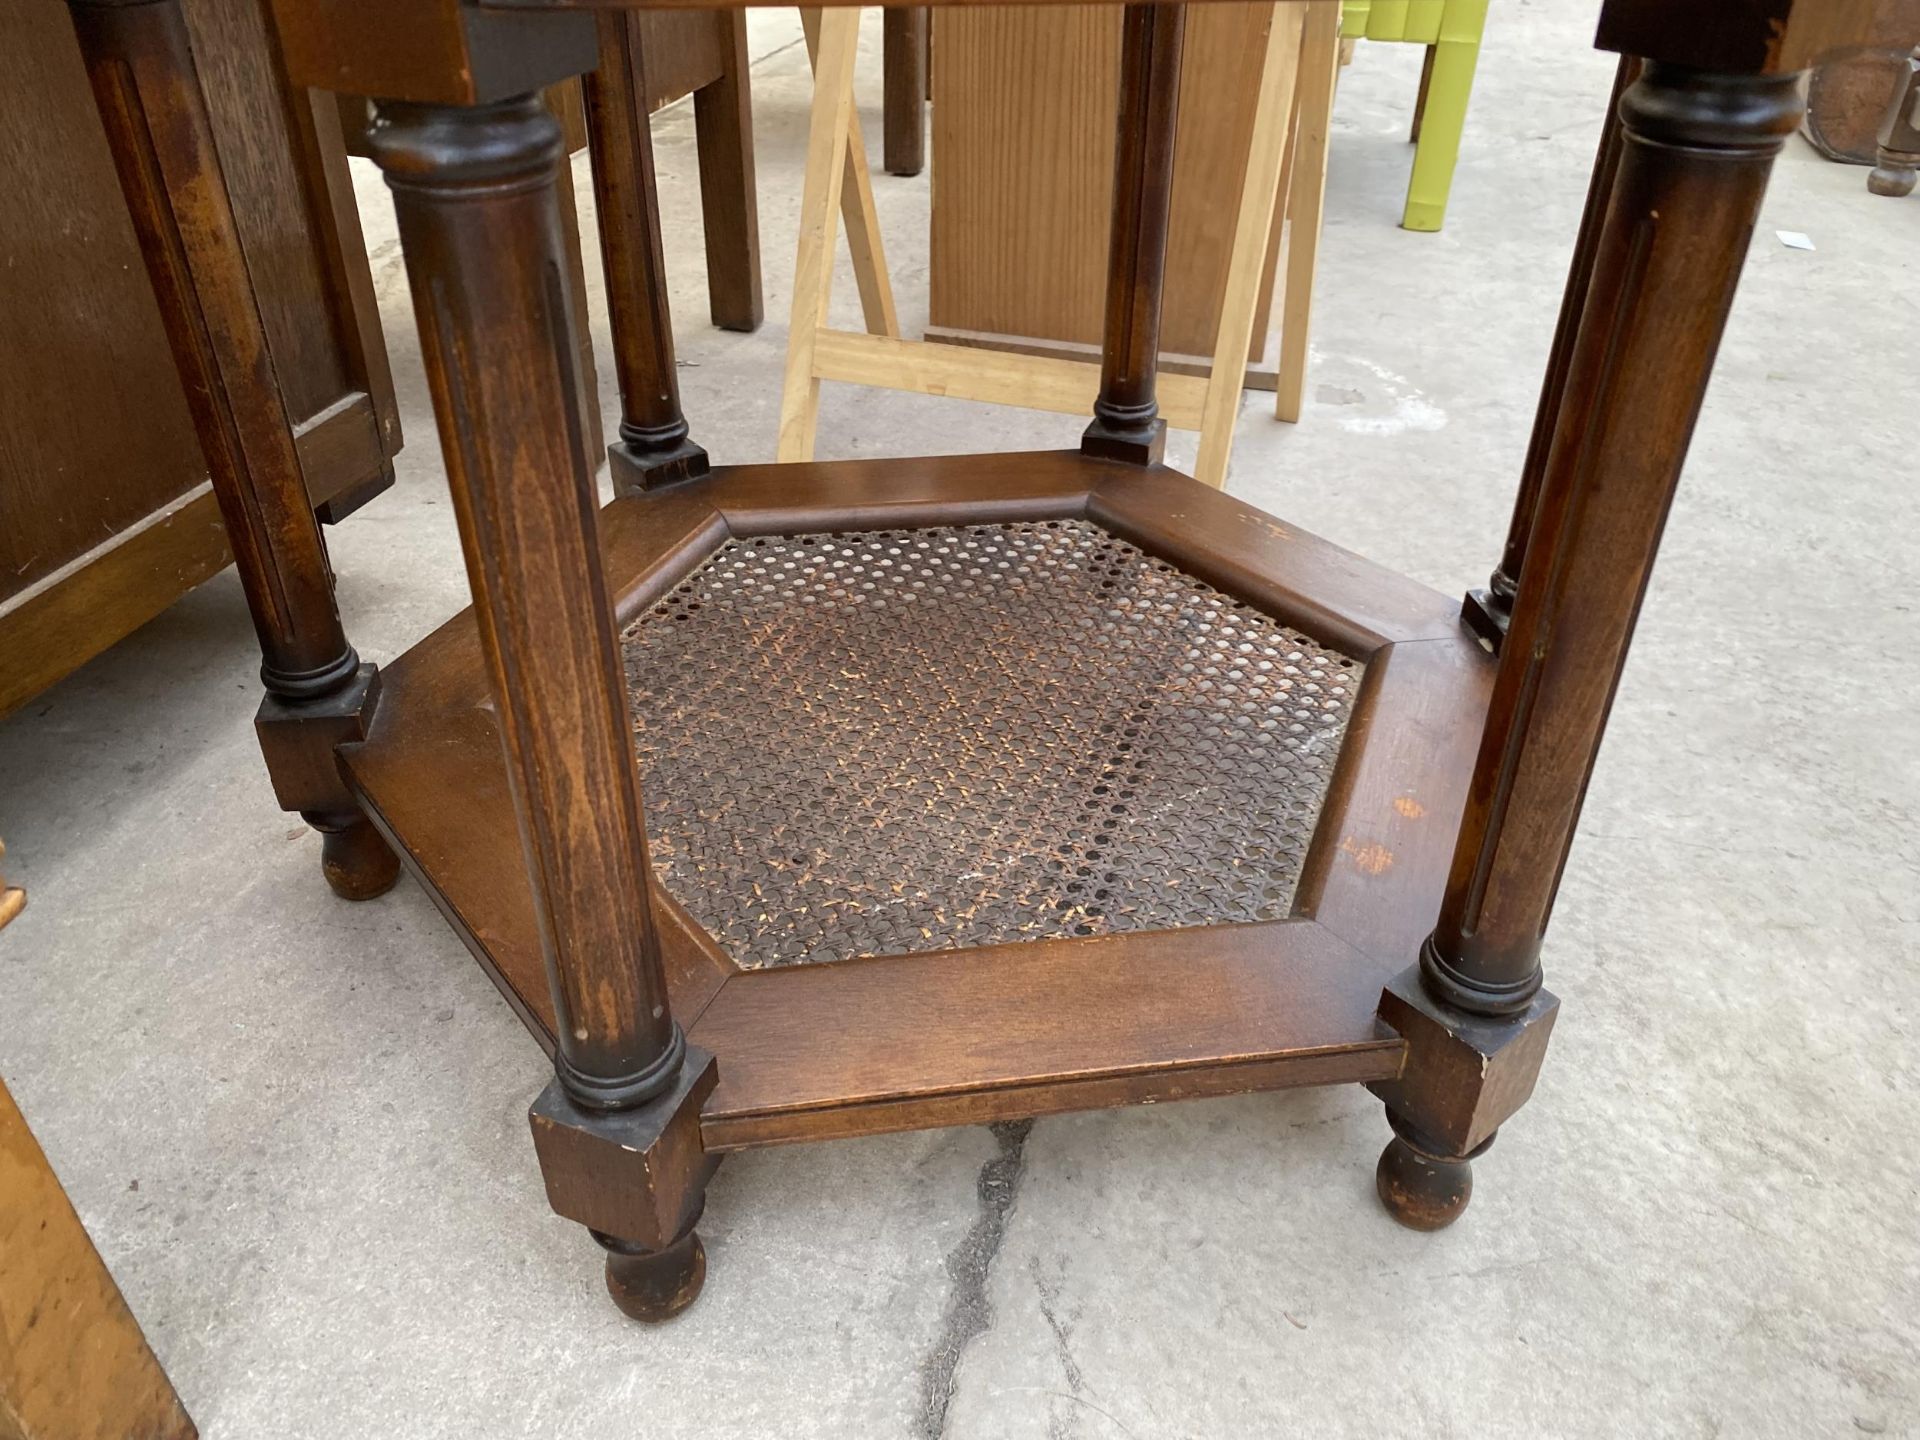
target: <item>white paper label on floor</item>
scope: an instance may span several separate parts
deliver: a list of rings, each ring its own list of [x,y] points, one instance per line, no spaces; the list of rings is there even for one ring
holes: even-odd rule
[[[1780,241],[1787,247],[1807,251],[1814,251],[1816,247],[1810,236],[1802,232],[1781,230],[1776,232]]]

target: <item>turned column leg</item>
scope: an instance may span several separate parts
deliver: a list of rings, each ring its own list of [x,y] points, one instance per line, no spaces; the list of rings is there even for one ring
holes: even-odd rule
[[[1084,453],[1145,464],[1158,464],[1164,451],[1165,421],[1158,416],[1155,392],[1185,8],[1176,4],[1131,4],[1124,12],[1115,174],[1100,392],[1081,445]]]
[[[304,479],[206,114],[203,95],[178,0],[69,0],[100,114],[182,381],[261,648],[265,698],[256,723],[277,799],[323,833],[323,869],[334,890],[348,899],[368,899],[392,887],[398,862],[361,813],[334,760],[335,746],[361,737],[378,695],[377,669],[361,662],[342,631],[321,533]]]
[[[1568,370],[1590,283],[1596,253],[1621,149],[1620,99],[1640,71],[1637,57],[1621,57],[1609,101],[1539,399],[1510,524],[1500,561],[1484,589],[1469,590],[1463,604],[1463,619],[1488,647],[1497,652],[1505,639],[1551,445],[1565,391]]]
[[[585,114],[622,412],[618,440],[608,451],[617,493],[632,493],[708,473],[708,454],[691,440],[679,397],[645,89],[635,37],[636,16],[613,10],[599,15],[599,69],[584,77]]]
[[[1729,75],[1649,62],[1620,100],[1621,136],[1611,201],[1604,213],[1542,481],[1540,497],[1440,917],[1415,967],[1382,994],[1381,1018],[1410,1042],[1402,1077],[1373,1087],[1387,1103],[1397,1135],[1381,1163],[1380,1192],[1397,1218],[1427,1228],[1449,1222],[1465,1205],[1469,1191],[1464,1166],[1530,1093],[1558,1002],[1541,987],[1541,945],[1616,686],[1775,154],[1802,114],[1795,75]]]
[[[705,1261],[693,1229],[710,1164],[700,1151],[697,1109],[714,1080],[712,1059],[687,1047],[669,1009],[648,887],[650,873],[617,639],[601,564],[593,473],[577,421],[578,362],[553,180],[564,153],[558,124],[532,94],[472,107],[380,102],[369,145],[392,190],[528,869],[555,1006],[555,1081],[534,1105],[532,1126],[556,1210],[608,1238],[614,1297],[637,1318],[662,1319],[693,1300]],[[646,1286],[631,1283],[636,1267],[652,1276]]]

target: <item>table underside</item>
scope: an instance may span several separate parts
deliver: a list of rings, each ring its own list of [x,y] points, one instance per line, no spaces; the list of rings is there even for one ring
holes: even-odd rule
[[[609,506],[601,515],[605,568],[623,640],[672,1006],[690,1040],[718,1057],[719,1083],[701,1114],[711,1150],[1282,1086],[1391,1078],[1404,1046],[1373,1021],[1382,982],[1411,962],[1436,915],[1494,667],[1458,623],[1458,605],[1162,467],[1146,470],[1065,452],[744,467]],[[369,812],[537,1037],[550,1047],[553,1012],[476,626],[466,611],[389,666],[369,738],[341,754]]]

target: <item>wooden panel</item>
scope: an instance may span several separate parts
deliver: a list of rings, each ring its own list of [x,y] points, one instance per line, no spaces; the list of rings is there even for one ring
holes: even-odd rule
[[[930,247],[930,327],[1094,345],[1100,342],[1112,188],[1120,13],[1118,7],[1008,7],[942,11],[936,18]],[[1186,31],[1162,337],[1163,352],[1210,356],[1247,150],[1270,4],[1222,3],[1190,11]],[[1265,309],[1256,319],[1256,343],[1265,338]]]
[[[1050,941],[744,972],[726,983],[689,1037],[720,1057],[720,1083],[703,1112],[703,1136],[712,1150],[1124,1103],[1397,1074],[1402,1043],[1375,1035],[1373,1017],[1385,971],[1312,922],[1281,922]]]
[[[12,1440],[193,1440],[195,1429],[8,1091],[0,1084],[0,1435]]]
[[[22,0],[0,7],[0,173],[7,177],[7,204],[0,208],[0,364],[0,599],[18,593],[208,479],[62,0]]]
[[[207,475],[66,12],[61,0],[25,0],[0,8],[0,172],[9,177],[8,202],[0,217],[0,506],[0,640],[8,656],[0,713],[79,666],[225,564],[224,545],[207,531]],[[402,437],[363,245],[331,112],[317,117],[305,94],[289,95],[277,78],[259,0],[187,0],[186,12],[236,213],[312,497],[336,517],[385,484]]]
[[[179,596],[223,570],[232,561],[226,534],[210,484],[204,481],[37,582],[0,601],[0,639],[5,663],[0,666],[0,718],[158,615]],[[376,444],[379,422],[369,396],[357,394],[316,419],[296,435],[296,446],[305,474],[334,476],[334,483],[313,493],[322,506],[351,498],[359,458],[369,443]],[[140,466],[121,465],[108,473],[142,475]]]

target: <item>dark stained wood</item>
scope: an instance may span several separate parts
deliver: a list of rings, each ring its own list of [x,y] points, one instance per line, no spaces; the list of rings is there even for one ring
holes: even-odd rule
[[[1494,664],[1469,637],[1457,630],[1447,638],[1395,643],[1372,654],[1342,753],[1296,892],[1295,911],[1320,923],[1392,972],[1402,968],[1432,928],[1440,897],[1435,881],[1449,866],[1493,680]]]
[[[480,6],[456,0],[268,0],[280,35],[288,74],[293,84],[365,97],[459,104],[485,103],[536,91],[591,70],[595,64],[595,28],[592,16],[576,13],[532,13],[507,6]]]
[[[1400,1045],[1375,1033],[1372,1016],[1384,973],[1318,925],[1287,922],[1052,941],[744,972],[726,983],[693,1031],[693,1042],[723,1056],[719,1086],[703,1111],[702,1128],[709,1150],[1017,1117],[1065,1110],[1389,1076],[1398,1072]]]
[[[1122,35],[1120,93],[1101,387],[1082,447],[1090,453],[1145,465],[1157,462],[1164,450],[1165,422],[1158,417],[1155,388],[1178,105],[1184,8],[1134,4],[1125,10]]]
[[[1791,74],[1805,68],[1826,50],[1866,38],[1876,0],[1722,0],[1676,7],[1671,0],[1604,0],[1595,43],[1597,48],[1687,67],[1731,74]]]
[[[1362,658],[1387,642],[1448,636],[1457,630],[1458,605],[1432,590],[1165,467],[1146,470],[1125,470],[1101,482],[1089,505],[1089,517],[1145,549],[1344,652]]]
[[[565,155],[559,126],[532,95],[474,108],[382,102],[370,143],[393,191],[487,666],[553,995],[557,1073],[570,1098],[587,1110],[617,1110],[644,1102],[675,1083],[684,1043],[671,1015],[648,887],[649,871],[621,671],[599,553],[593,471],[578,424],[579,377],[553,178]]]
[[[1565,394],[1568,370],[1591,281],[1592,271],[1621,149],[1620,98],[1639,74],[1639,58],[1624,55],[1618,64],[1613,90],[1610,94],[1579,232],[1577,238],[1502,557],[1484,589],[1470,590],[1463,605],[1463,619],[1495,653],[1505,637],[1538,504],[1551,445]]]
[[[616,13],[599,17],[600,66],[583,80],[599,230],[622,411],[618,440],[609,454],[617,493],[627,493],[702,475],[709,469],[706,451],[690,440],[679,396],[645,92],[634,17]]]
[[[1521,1011],[1540,984],[1540,946],[1594,760],[1775,153],[1801,117],[1794,76],[1722,77],[1651,62],[1621,99],[1623,139],[1613,193],[1599,240],[1513,616],[1439,925],[1421,955],[1427,982],[1437,996],[1472,1013]]]
[[[0,222],[0,428],[11,437],[0,458],[0,713],[13,708],[105,650],[227,563],[208,476],[66,7],[53,0],[0,7],[0,170],[10,178],[9,201]],[[281,79],[257,0],[187,0],[185,15],[201,62],[220,78],[208,119],[218,148],[243,155],[223,172],[280,391],[295,432],[309,496],[324,519],[338,519],[388,484],[400,434],[366,259],[337,140]]]
[[[1064,451],[725,467],[717,471],[705,492],[735,535],[786,534],[815,530],[853,530],[1045,520],[1083,514],[1091,488],[1125,469],[1120,465]]]
[[[324,833],[323,868],[340,894],[361,899],[388,888],[397,872],[393,857],[371,838],[330,756],[334,744],[355,733],[376,690],[373,667],[362,665],[341,629],[325,552],[217,153],[178,0],[132,5],[73,0],[70,7],[107,137],[182,380],[261,647],[266,698],[257,721],[278,798]]]
[[[710,81],[694,89],[695,132],[702,198],[703,226],[712,324],[724,329],[749,332],[760,327],[764,313],[757,207],[757,192],[745,16],[738,10],[727,10],[714,17],[721,57],[718,71]],[[639,16],[643,23],[657,24],[667,16]]]
[[[1548,384],[1553,429],[1503,656],[1489,660],[1446,600],[1158,467],[1152,379],[1181,12],[1129,8],[1110,322],[1100,412],[1082,453],[735,468],[622,499],[598,515],[577,408],[578,370],[550,176],[562,150],[557,125],[530,96],[462,108],[384,101],[375,146],[395,192],[476,606],[392,666],[368,727],[335,741],[354,787],[526,1019],[555,1047],[557,1075],[532,1117],[551,1200],[607,1248],[609,1287],[628,1314],[658,1319],[689,1303],[705,1273],[695,1226],[716,1155],[736,1147],[1306,1084],[1365,1082],[1386,1102],[1395,1135],[1376,1178],[1390,1214],[1422,1228],[1451,1222],[1471,1194],[1471,1164],[1532,1091],[1559,1003],[1539,985],[1538,946],[1771,160],[1800,110],[1785,64],[1852,6],[1758,0],[1700,9],[1606,0],[1602,28],[1651,60],[1622,98],[1617,164],[1589,264],[1575,263],[1565,380]],[[1083,515],[1370,665],[1290,920],[738,971],[651,882],[615,631],[731,535]],[[492,50],[505,18],[544,23],[533,0],[455,11],[431,0],[386,23],[361,0],[276,0],[304,41],[298,76],[391,74],[404,99],[469,102],[559,62],[568,20],[515,60]],[[1704,55],[1763,76],[1717,73],[1671,63]],[[684,999],[688,1042],[667,1010]]]
[[[1889,103],[1879,131],[1876,155],[1877,163],[1868,180],[1868,188],[1874,194],[1899,198],[1913,192],[1916,182],[1916,167],[1920,167],[1920,46],[1916,46],[1890,91]]]
[[[928,91],[928,52],[930,13],[926,6],[898,6],[883,10],[883,165],[888,173],[903,176],[919,175],[925,164],[925,108]]]
[[[543,1046],[553,1049],[555,1018],[530,881],[517,845],[499,843],[517,824],[477,626],[470,610],[454,617],[383,671],[383,702],[365,743],[341,751],[351,781],[378,825],[393,839],[407,865]],[[675,490],[607,507],[601,524],[606,573],[614,578],[617,621],[626,624],[668,591],[725,538],[724,523],[705,500]],[[672,1012],[686,1025],[695,1019],[733,967],[676,903],[656,886],[653,901]]]

